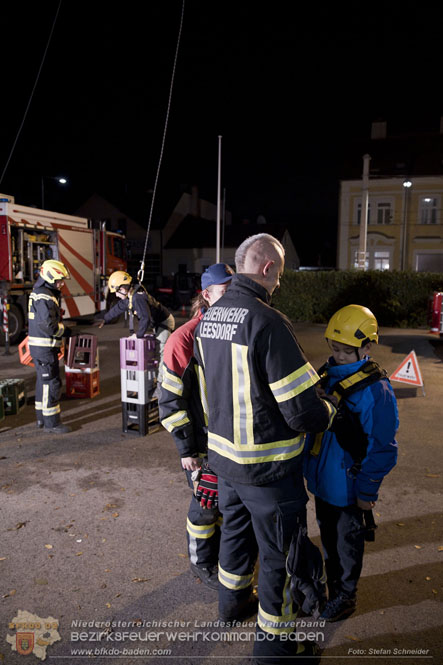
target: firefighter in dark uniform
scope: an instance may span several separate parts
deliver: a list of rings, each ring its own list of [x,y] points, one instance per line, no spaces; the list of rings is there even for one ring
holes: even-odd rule
[[[284,248],[278,240],[267,234],[260,234],[246,239],[236,252],[236,273],[224,296],[206,312],[196,331],[194,351],[207,391],[209,465],[218,477],[219,507],[223,517],[219,558],[219,619],[229,622],[244,619],[253,613],[254,599],[251,593],[257,541],[259,550],[258,609],[254,656],[256,665],[290,662],[292,658],[312,655],[312,644],[298,644],[295,639],[297,608],[290,595],[290,580],[286,568],[286,558],[292,538],[306,522],[306,495],[302,472],[305,432],[319,432],[328,428],[336,412],[332,402],[319,397],[315,385],[320,379],[299,348],[290,320],[268,304],[284,270]]]
[[[133,315],[137,317],[138,321],[137,338],[143,338],[148,332],[154,332],[159,346],[159,366],[157,380],[158,384],[162,384],[162,375],[163,355],[164,347],[168,338],[175,327],[175,319],[167,308],[150,295],[142,285],[132,285],[132,277],[126,271],[116,271],[110,275],[108,282],[109,291],[115,294],[119,300],[104,316],[99,327],[111,322],[127,310],[130,316],[130,332],[133,333]]]
[[[60,434],[71,431],[70,427],[62,423],[60,417],[60,407],[61,385],[58,356],[62,342],[62,337],[70,337],[71,331],[61,322],[61,289],[65,280],[70,278],[68,270],[61,261],[51,259],[44,262],[40,269],[40,274],[29,297],[28,308],[28,320],[29,346],[31,355],[36,371],[35,407],[38,427],[44,427],[45,431]]]
[[[180,455],[182,467],[185,471],[189,485],[193,490],[187,518],[187,540],[191,571],[209,588],[218,589],[218,558],[221,516],[217,506],[216,485],[213,491],[211,483],[212,474],[207,464],[207,423],[203,412],[193,351],[195,330],[205,311],[222,297],[234,272],[227,264],[219,263],[208,267],[201,277],[202,290],[193,301],[192,308],[193,318],[178,328],[169,338],[165,348],[164,361],[164,376],[159,403],[161,423],[172,435]]]

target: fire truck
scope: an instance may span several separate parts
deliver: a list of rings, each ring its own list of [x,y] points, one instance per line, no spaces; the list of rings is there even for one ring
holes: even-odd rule
[[[107,231],[103,222],[98,229],[92,227],[89,219],[35,208],[17,205],[13,197],[0,194],[0,293],[3,303],[7,303],[7,312],[10,344],[17,342],[27,327],[27,303],[42,262],[48,259],[56,259],[62,261],[69,271],[71,279],[65,282],[62,292],[62,306],[65,318],[76,318],[93,314],[107,307],[107,278],[114,270],[127,270],[125,238],[120,234]],[[2,325],[5,310],[2,306]]]

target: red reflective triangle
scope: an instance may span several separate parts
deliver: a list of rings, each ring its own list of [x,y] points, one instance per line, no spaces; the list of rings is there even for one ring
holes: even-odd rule
[[[424,386],[415,351],[411,351],[393,373],[390,377],[390,380],[394,380],[399,382],[403,382],[411,385]]]

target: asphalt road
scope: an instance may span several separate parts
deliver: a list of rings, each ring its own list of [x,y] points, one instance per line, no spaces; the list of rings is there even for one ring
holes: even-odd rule
[[[223,664],[247,665],[252,651],[253,622],[228,633],[217,625],[217,597],[190,574],[186,551],[185,526],[189,495],[172,438],[164,429],[145,437],[122,433],[118,340],[128,332],[121,323],[102,328],[78,327],[77,331],[98,334],[100,354],[100,394],[92,399],[62,400],[62,418],[74,431],[63,436],[47,435],[35,428],[33,402],[34,369],[19,365],[16,346],[10,356],[0,355],[0,378],[24,378],[28,392],[28,404],[21,412],[0,422],[0,665],[39,662],[36,655],[23,656],[12,650],[16,632],[32,632],[48,662],[64,664],[95,662],[109,665],[113,660],[128,665],[144,663]],[[410,351],[415,349],[426,390],[394,383],[400,410],[399,463],[384,482],[375,515],[379,525],[375,542],[367,545],[356,613],[350,619],[323,627],[314,627],[323,650],[322,663],[416,663],[443,662],[443,556],[441,406],[443,394],[443,370],[440,341],[421,330],[384,329],[374,356],[391,374]],[[296,324],[298,338],[312,364],[318,368],[327,355],[323,326]],[[310,534],[319,542],[311,501],[309,507]],[[42,634],[28,627],[41,619]],[[20,620],[26,625],[17,631],[11,624]],[[105,631],[112,620],[117,625]]]

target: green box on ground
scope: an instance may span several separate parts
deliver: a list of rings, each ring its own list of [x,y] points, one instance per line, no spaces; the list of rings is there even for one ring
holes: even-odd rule
[[[0,395],[2,396],[4,404],[4,415],[17,415],[26,404],[26,391],[24,379],[6,379],[0,381]]]

